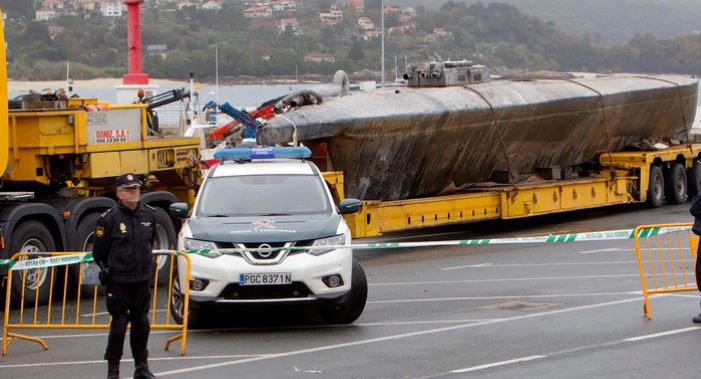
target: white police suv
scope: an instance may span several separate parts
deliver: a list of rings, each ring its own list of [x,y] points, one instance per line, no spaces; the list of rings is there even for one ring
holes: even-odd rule
[[[179,264],[179,280],[171,300],[171,313],[180,323],[183,313],[183,300],[179,289],[184,285],[190,285],[190,324],[194,323],[198,315],[207,310],[225,310],[244,306],[283,305],[311,305],[326,323],[351,323],[359,317],[366,303],[367,287],[365,272],[352,255],[350,231],[341,214],[358,212],[362,204],[359,200],[345,199],[336,207],[331,193],[319,170],[312,162],[305,160],[312,153],[305,147],[275,147],[271,148],[241,148],[220,150],[214,154],[221,162],[210,169],[198,193],[194,208],[190,211],[185,203],[172,204],[170,210],[173,215],[184,219],[178,240],[178,250],[188,250],[192,265],[190,283],[184,283],[184,263]]]

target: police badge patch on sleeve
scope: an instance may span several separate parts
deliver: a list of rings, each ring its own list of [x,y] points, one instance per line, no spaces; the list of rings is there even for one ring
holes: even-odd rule
[[[97,226],[96,229],[95,233],[97,237],[103,237],[104,235],[104,227],[100,226]]]

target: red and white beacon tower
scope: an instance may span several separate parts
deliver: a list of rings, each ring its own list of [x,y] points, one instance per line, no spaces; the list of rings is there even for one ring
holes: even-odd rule
[[[137,96],[138,90],[143,90],[147,96],[151,96],[157,92],[158,86],[149,84],[149,75],[141,72],[141,47],[140,24],[140,7],[144,0],[122,0],[127,7],[128,15],[128,71],[123,77],[122,85],[116,86],[118,103],[132,103]]]

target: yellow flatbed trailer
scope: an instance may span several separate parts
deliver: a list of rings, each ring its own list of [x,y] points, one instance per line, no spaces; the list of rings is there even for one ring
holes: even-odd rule
[[[385,233],[436,226],[487,220],[520,218],[615,205],[648,202],[653,206],[661,206],[666,194],[668,203],[681,203],[700,191],[701,166],[695,163],[701,155],[701,144],[671,146],[663,150],[605,153],[600,155],[598,172],[593,176],[564,180],[552,180],[479,189],[449,195],[394,201],[365,201],[361,211],[346,217],[354,237],[358,238],[378,236]],[[343,198],[343,176],[341,172],[327,172],[324,176],[339,198]]]

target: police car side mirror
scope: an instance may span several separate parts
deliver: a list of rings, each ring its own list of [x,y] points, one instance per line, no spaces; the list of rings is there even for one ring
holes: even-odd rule
[[[362,202],[357,199],[344,199],[340,202],[339,207],[339,214],[350,214],[358,212],[362,206]]]
[[[188,218],[188,205],[189,204],[180,202],[178,203],[174,203],[170,205],[169,210],[171,215],[178,218]]]

